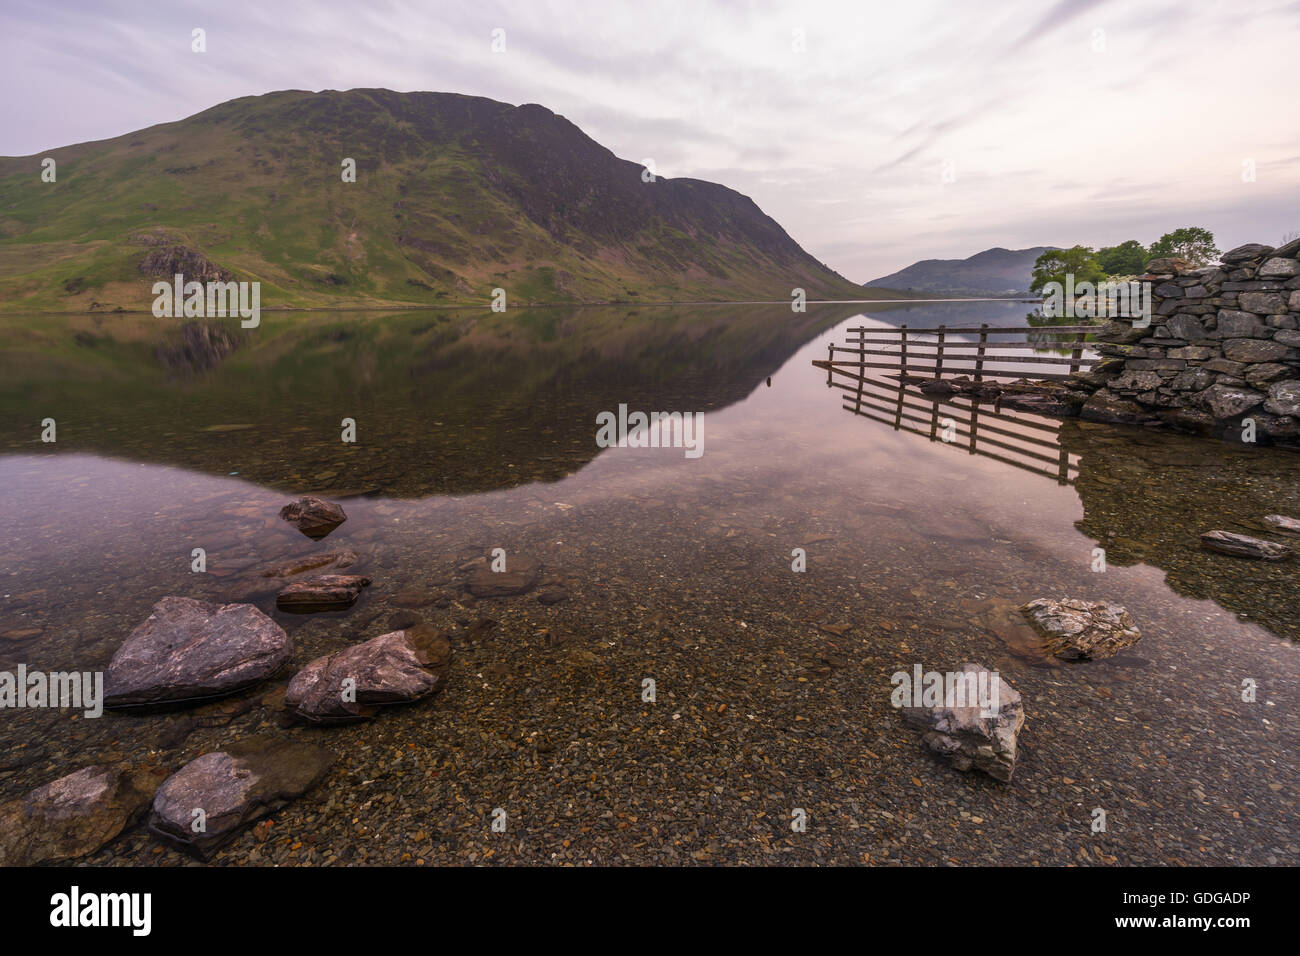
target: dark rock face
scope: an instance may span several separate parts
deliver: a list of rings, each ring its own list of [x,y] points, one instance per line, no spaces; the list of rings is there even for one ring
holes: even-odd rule
[[[145,255],[139,266],[141,273],[149,277],[171,280],[177,274],[183,275],[185,282],[231,281],[232,273],[210,261],[203,253],[180,244],[165,244],[156,246]]]
[[[371,584],[371,578],[363,576],[326,574],[290,583],[277,595],[277,606],[280,610],[296,613],[307,613],[346,609],[353,605],[363,589]]]
[[[293,642],[281,628],[252,604],[212,604],[182,597],[166,597],[157,603],[148,619],[135,628],[113,656],[105,676],[105,706],[122,707],[199,699],[233,693],[271,676],[292,658]]]
[[[155,767],[127,769],[94,764],[36,788],[23,796],[0,805],[0,866],[26,866],[74,859],[94,852],[112,840],[143,815],[156,788],[166,776],[166,771]]]
[[[1014,772],[1017,755],[1017,738],[1026,718],[1020,694],[998,676],[998,709],[994,716],[984,716],[979,706],[949,707],[945,706],[901,708],[905,723],[924,732],[924,741],[928,748],[960,771],[979,770],[1003,782],[1009,782]],[[974,663],[965,663],[960,670],[964,673],[986,673],[990,682],[996,674]]]
[[[306,744],[263,738],[251,738],[199,757],[166,779],[154,797],[148,825],[155,834],[205,859],[250,823],[285,806],[320,781],[336,758],[329,750]]]
[[[495,573],[487,562],[477,565],[470,573],[466,581],[466,589],[476,597],[483,598],[503,597],[525,593],[535,587],[538,582],[540,574],[540,564],[534,560],[521,557],[509,557],[506,563],[507,570]]]
[[[1092,395],[1083,406],[1079,416],[1087,420],[1107,423],[1124,424],[1141,424],[1149,419],[1149,413],[1136,402],[1122,397],[1106,388],[1102,388]]]
[[[346,520],[347,516],[340,505],[315,496],[305,496],[285,506],[280,510],[280,517],[288,521],[310,538],[319,539],[326,536]]]
[[[1067,660],[1085,660],[1107,658],[1138,641],[1142,634],[1125,608],[1101,602],[1089,602],[1073,599],[1056,601],[1043,598],[1025,604],[1020,609],[1037,631],[1047,639],[1047,651],[1057,657]]]
[[[381,706],[414,701],[441,690],[450,665],[451,649],[447,638],[425,623],[404,630],[393,632],[312,661],[293,678],[286,693],[285,705],[295,716],[312,723],[336,723],[356,721],[373,717]]]
[[[1241,557],[1274,561],[1287,559],[1294,553],[1292,549],[1284,545],[1233,532],[1216,530],[1202,534],[1200,540],[1203,548],[1225,554]]]

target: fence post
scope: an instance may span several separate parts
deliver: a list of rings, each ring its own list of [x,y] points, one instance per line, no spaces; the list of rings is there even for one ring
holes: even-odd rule
[[[946,327],[942,324],[938,329],[937,352],[935,374],[935,380],[941,378],[942,372],[944,353],[945,332]]]
[[[1071,362],[1069,369],[1071,374],[1079,370],[1080,364],[1081,353],[1086,335],[1085,331],[1076,334],[1071,354]]]
[[[907,325],[905,324],[900,327],[901,337],[901,365],[900,382],[907,374]]]
[[[833,383],[833,366],[835,346],[833,341],[828,344],[827,387],[832,387]]]
[[[987,323],[982,323],[976,361],[974,379],[977,381],[982,381],[982,370],[987,342]]]

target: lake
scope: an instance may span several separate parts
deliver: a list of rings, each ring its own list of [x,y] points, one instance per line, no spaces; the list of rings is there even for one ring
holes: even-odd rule
[[[1285,451],[1070,420],[996,420],[975,445],[935,437],[943,408],[890,418],[890,382],[878,376],[873,400],[836,387],[812,363],[856,326],[1024,325],[1027,306],[1004,301],[880,305],[636,307],[372,313],[263,313],[261,327],[189,329],[143,315],[0,317],[0,669],[99,670],[164,595],[256,603],[294,637],[294,668],[228,700],[154,713],[19,709],[0,713],[0,800],[91,763],[154,760],[173,767],[233,740],[262,733],[326,745],[340,756],[321,785],[219,851],[215,864],[486,863],[1297,864],[1296,834],[1300,610],[1295,563],[1258,563],[1200,551],[1196,536],[1210,529],[1260,532],[1264,514],[1300,515],[1300,459]],[[277,693],[306,662],[419,618],[452,634],[449,683],[439,695],[360,724],[316,729],[287,722]],[[960,773],[934,758],[889,703],[893,672],[956,668],[968,660],[996,669],[1023,697],[1027,717],[1013,782]],[[1042,652],[1015,608],[1039,597],[1105,600],[1126,606],[1143,632],[1139,642],[1110,659],[1068,664]],[[351,549],[374,584],[345,612],[282,614],[264,567],[330,549]],[[597,415],[631,410],[703,414],[701,456],[677,447],[598,447]],[[462,566],[495,550],[543,566],[538,587],[518,596],[476,599],[464,592]],[[309,540],[277,516],[282,505],[307,492],[339,501],[348,520],[322,541]],[[138,826],[88,859],[102,865],[189,863]],[[43,419],[56,420],[57,442],[41,442]],[[193,548],[205,549],[206,572],[191,571]],[[496,809],[510,820],[505,834],[490,829]],[[356,442],[342,442],[343,419],[355,422]]]

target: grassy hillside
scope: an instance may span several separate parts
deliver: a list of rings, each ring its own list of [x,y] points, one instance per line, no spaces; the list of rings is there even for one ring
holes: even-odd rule
[[[919,261],[895,273],[865,283],[866,291],[873,294],[881,287],[918,293],[965,296],[1002,296],[1027,294],[1035,261],[1041,253],[1055,247],[1044,246],[1017,250],[998,248],[989,249],[965,259],[938,260],[934,259]]]
[[[487,303],[494,287],[506,288],[509,303],[789,299],[792,287],[805,287],[810,298],[862,298],[862,289],[815,261],[749,199],[720,185],[689,179],[642,181],[640,165],[619,159],[550,110],[452,94],[357,90],[319,93],[287,91],[233,100],[183,120],[108,140],[53,149],[32,157],[0,158],[0,311],[148,309],[152,282],[183,266],[187,276],[261,280],[263,308]],[[48,155],[57,161],[57,183],[41,182],[41,160]],[[346,156],[356,161],[356,183],[343,183],[340,164]]]

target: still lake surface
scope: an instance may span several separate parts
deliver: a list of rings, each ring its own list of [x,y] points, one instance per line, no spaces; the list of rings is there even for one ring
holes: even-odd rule
[[[240,737],[265,734],[320,742],[341,758],[320,786],[219,852],[215,863],[645,863],[1296,864],[1300,859],[1297,782],[1300,610],[1296,563],[1262,564],[1199,551],[1196,536],[1211,528],[1261,533],[1264,514],[1300,515],[1300,457],[1284,451],[1026,415],[1024,451],[934,439],[924,412],[908,432],[836,388],[811,363],[858,326],[1024,325],[1026,305],[1000,301],[892,305],[671,307],[263,315],[260,329],[191,335],[144,315],[0,318],[0,669],[99,670],[164,595],[257,603],[295,638],[294,669],[233,699],[155,714],[0,710],[0,800],[94,762],[154,760],[173,767]],[[321,729],[286,724],[276,694],[299,666],[416,616],[452,632],[452,674],[441,695],[358,725]],[[1024,696],[1027,719],[1013,783],[960,774],[932,758],[888,703],[894,671],[954,669],[967,660],[995,668]],[[1069,665],[1044,656],[1014,608],[1037,597],[1103,599],[1128,607],[1144,636],[1111,660]],[[266,565],[344,547],[374,583],[348,612],[296,616],[278,612]],[[597,448],[596,415],[623,405],[647,412],[704,412],[704,455],[689,459],[680,448]],[[540,604],[537,593],[477,601],[463,594],[461,565],[496,548],[539,561],[559,604]],[[325,540],[313,543],[276,517],[281,506],[303,492],[340,500],[349,519]],[[186,863],[138,827],[89,859],[98,864]],[[206,549],[207,574],[189,571],[193,548]],[[508,833],[490,832],[493,809],[508,811]],[[57,420],[57,443],[41,443],[44,418]],[[341,442],[341,419],[355,419],[357,442]],[[807,810],[808,831],[791,832],[793,809]],[[794,548],[806,550],[807,572],[791,571]],[[1107,831],[1093,833],[1094,809],[1106,810]],[[656,702],[642,701],[644,679],[655,680]],[[1242,701],[1243,680],[1258,685],[1256,701]]]

